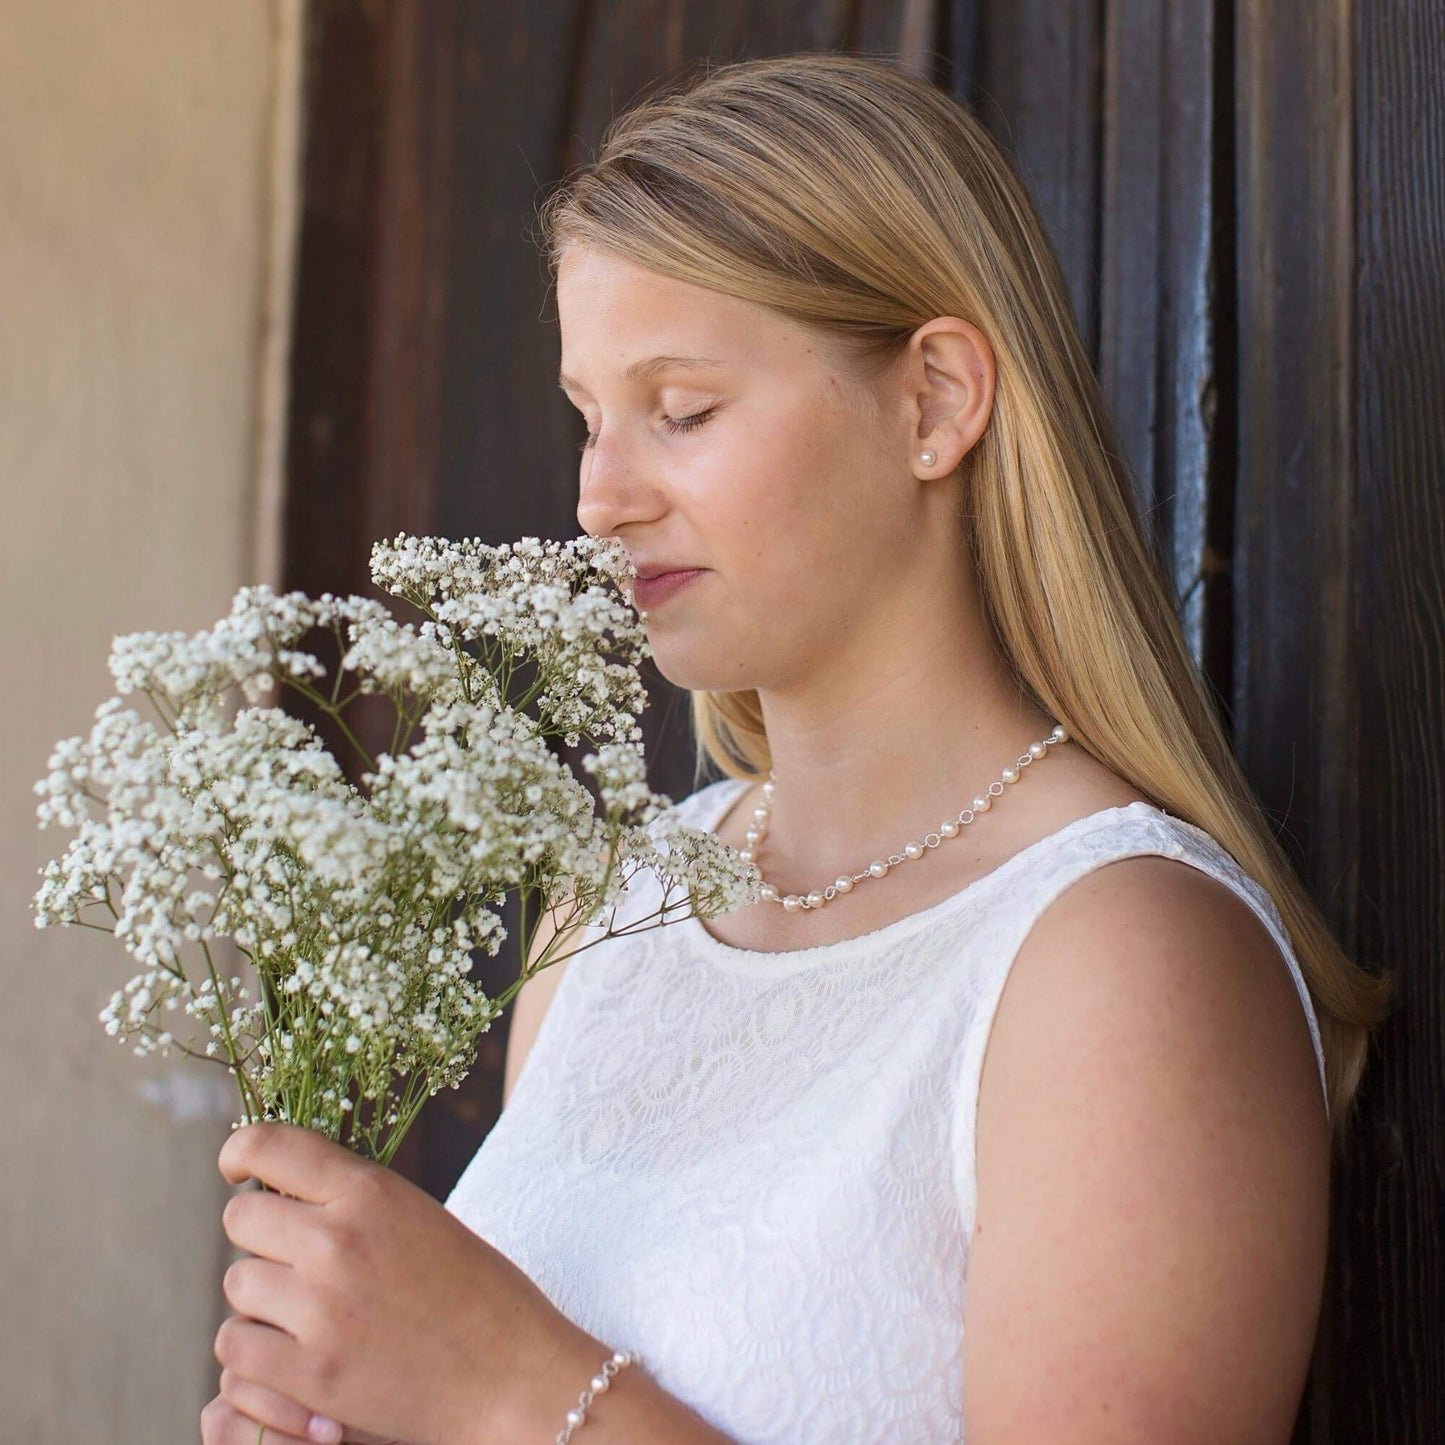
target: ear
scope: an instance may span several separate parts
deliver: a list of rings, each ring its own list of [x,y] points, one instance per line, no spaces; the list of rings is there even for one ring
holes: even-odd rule
[[[983,433],[992,411],[996,376],[993,350],[984,334],[970,322],[952,316],[935,318],[916,330],[907,349],[904,384],[917,416],[910,464],[917,475],[929,478],[943,477],[955,471]],[[927,465],[918,459],[924,450],[933,452],[935,460]]]

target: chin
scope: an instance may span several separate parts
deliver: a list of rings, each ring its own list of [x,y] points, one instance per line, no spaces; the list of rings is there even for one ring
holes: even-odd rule
[[[743,691],[756,685],[748,680],[750,673],[742,671],[735,666],[727,667],[713,664],[709,659],[699,657],[696,649],[689,649],[679,641],[649,637],[653,664],[659,674],[669,683],[678,688],[689,691]]]
[[[669,665],[655,652],[652,660],[659,674],[674,687],[691,692],[737,690],[748,685],[727,681],[715,673],[684,663],[677,666]]]

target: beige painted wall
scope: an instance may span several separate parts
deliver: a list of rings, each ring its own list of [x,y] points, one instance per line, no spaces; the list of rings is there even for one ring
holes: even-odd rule
[[[218,1218],[227,1192],[214,1163],[233,1111],[231,1080],[217,1068],[214,1091],[200,1086],[205,1067],[181,1057],[141,1060],[105,1034],[95,1015],[132,971],[121,948],[103,935],[75,928],[35,931],[28,908],[41,862],[61,850],[69,835],[36,828],[32,789],[55,739],[88,730],[95,706],[111,691],[105,661],[113,632],[205,626],[224,613],[236,586],[273,577],[278,378],[284,376],[284,341],[272,323],[284,316],[290,263],[286,226],[293,199],[297,0],[0,0],[0,673],[7,684],[0,777],[0,1140],[0,1440],[28,1445],[171,1445],[200,1439],[199,1412],[216,1387],[211,1342],[225,1308],[218,1284],[229,1252]]]

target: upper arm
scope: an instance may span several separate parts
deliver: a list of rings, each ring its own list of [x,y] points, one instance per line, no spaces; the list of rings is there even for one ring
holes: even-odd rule
[[[581,920],[562,926],[563,937],[555,947],[556,958],[523,984],[512,1003],[504,1066],[503,1104],[505,1108],[552,999],[569,964],[568,953],[572,936],[581,931]],[[536,923],[527,949],[527,967],[531,967],[558,932],[559,921],[567,918],[567,904],[562,900],[556,909],[543,912]]]
[[[1328,1239],[1329,1131],[1307,1022],[1287,966],[1265,925],[1231,889],[1186,863],[1147,855],[1113,861],[1068,887],[1040,916],[1014,959],[987,1042],[976,1124],[977,1219],[968,1266],[964,1387],[969,1445],[1016,1445],[1044,1439],[1061,1444],[1286,1445],[1310,1361],[1322,1294]]]

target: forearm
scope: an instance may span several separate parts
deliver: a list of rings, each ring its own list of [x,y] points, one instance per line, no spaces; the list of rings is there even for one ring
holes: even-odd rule
[[[573,1445],[736,1445],[726,1436],[652,1380],[642,1362],[621,1368],[604,1392],[594,1392],[583,1424],[574,1429]],[[575,1327],[543,1370],[533,1379],[525,1396],[516,1398],[508,1439],[518,1445],[552,1445],[582,1393],[615,1348]]]

